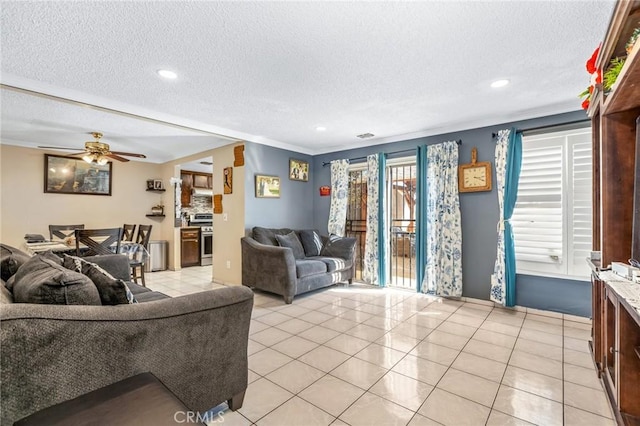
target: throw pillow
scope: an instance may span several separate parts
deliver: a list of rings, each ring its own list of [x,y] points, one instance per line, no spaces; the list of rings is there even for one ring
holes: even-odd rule
[[[14,277],[13,290],[14,303],[60,304],[65,305],[101,305],[101,300],[95,285],[89,278],[81,274],[67,269],[45,256],[33,256],[19,268]]]
[[[323,243],[321,238],[317,231],[313,230],[303,230],[299,232],[300,239],[302,243],[306,257],[319,256],[323,246]]]
[[[20,266],[29,260],[30,256],[18,249],[4,244],[0,244],[0,277],[3,281],[7,281],[12,276],[16,273]]]
[[[296,233],[293,231],[285,235],[275,235],[276,238],[280,246],[285,247],[292,248],[294,259],[301,259],[305,258],[305,252],[303,247]]]
[[[355,249],[355,238],[347,237],[341,237],[334,234],[331,234],[323,247],[321,251],[320,256],[332,257],[337,257],[345,259],[349,259],[353,256],[353,252]]]
[[[103,305],[111,305],[137,303],[132,293],[124,281],[119,279],[114,278],[111,274],[96,264],[89,262],[79,257],[71,256],[65,254],[63,265],[64,267],[73,271],[81,273],[89,278],[97,288],[101,301]]]

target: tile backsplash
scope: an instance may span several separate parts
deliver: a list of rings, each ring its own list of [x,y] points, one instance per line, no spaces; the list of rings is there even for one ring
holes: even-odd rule
[[[213,208],[212,203],[212,196],[203,196],[193,195],[191,199],[191,207],[182,207],[182,213],[185,214],[185,213],[189,215],[197,213],[211,213]]]

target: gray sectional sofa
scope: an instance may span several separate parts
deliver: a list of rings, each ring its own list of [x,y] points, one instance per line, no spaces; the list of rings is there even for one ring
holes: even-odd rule
[[[276,229],[272,228],[254,227],[250,236],[241,238],[242,252],[242,285],[281,295],[287,304],[292,303],[294,296],[345,281],[352,282],[355,270],[355,238],[329,236],[320,236],[317,230],[294,230],[286,228]],[[301,247],[296,244],[296,237]]]
[[[139,303],[110,306],[97,306],[12,303],[12,295],[5,287],[5,282],[29,256],[2,245],[2,277],[0,314],[1,424],[9,424],[32,413],[143,372],[151,372],[190,409],[203,412],[225,401],[235,410],[241,406],[247,386],[248,363],[247,354],[248,334],[253,301],[253,291],[240,286],[224,288],[173,298],[127,282]],[[129,260],[122,255],[107,255],[88,258],[118,278],[129,281]]]

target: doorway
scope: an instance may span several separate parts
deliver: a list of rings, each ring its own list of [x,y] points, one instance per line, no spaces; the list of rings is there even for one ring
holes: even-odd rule
[[[417,199],[416,184],[417,167],[415,157],[393,161],[392,165],[387,165],[387,183],[386,188],[387,209],[389,221],[389,232],[387,236],[388,246],[388,268],[389,274],[388,285],[393,287],[413,290],[417,290],[416,281],[416,203]]]

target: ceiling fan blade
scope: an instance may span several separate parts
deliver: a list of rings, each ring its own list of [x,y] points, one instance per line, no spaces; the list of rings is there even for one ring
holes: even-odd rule
[[[122,157],[111,152],[112,153],[106,154],[105,155],[105,156],[123,162],[129,162],[130,160],[126,158]]]
[[[37,147],[41,149],[45,149],[64,150],[72,150],[76,151],[79,149],[77,148],[64,147],[48,146],[39,146]]]
[[[133,153],[123,152],[111,151],[112,154],[121,155],[130,156],[138,158],[146,158],[146,156],[142,154]]]

